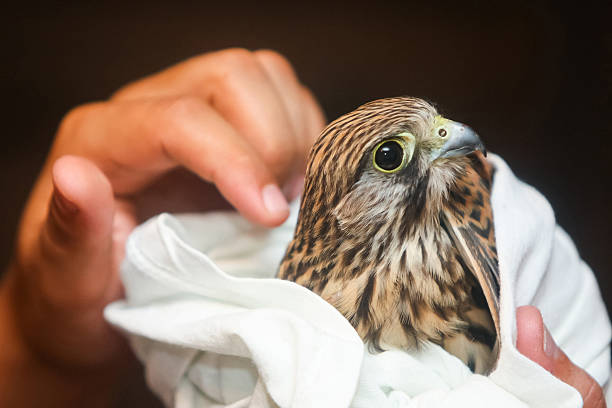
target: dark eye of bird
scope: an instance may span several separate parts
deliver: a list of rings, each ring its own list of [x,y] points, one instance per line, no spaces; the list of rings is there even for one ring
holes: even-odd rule
[[[386,142],[379,146],[374,156],[375,164],[383,170],[387,171],[391,171],[396,169],[402,165],[404,153],[401,145],[396,141],[392,140]]]
[[[441,128],[438,132],[439,136],[443,138],[446,137],[447,133],[447,131],[445,129]]]

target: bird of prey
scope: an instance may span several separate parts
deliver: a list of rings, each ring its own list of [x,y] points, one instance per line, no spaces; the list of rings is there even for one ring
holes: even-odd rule
[[[394,348],[409,350],[428,342],[436,343],[460,359],[475,373],[488,374],[495,366],[499,352],[499,273],[490,198],[492,170],[484,158],[486,152],[477,134],[465,125],[443,118],[432,105],[419,98],[397,97],[370,102],[334,121],[324,129],[311,150],[297,227],[279,268],[278,277],[297,282],[318,294],[343,314],[374,352]]]

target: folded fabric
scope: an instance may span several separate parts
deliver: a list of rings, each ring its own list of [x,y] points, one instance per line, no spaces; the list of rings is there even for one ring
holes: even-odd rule
[[[371,354],[347,320],[321,297],[292,282],[274,279],[277,267],[293,232],[298,208],[294,204],[291,218],[279,228],[269,230],[253,225],[234,213],[197,214],[174,216],[163,214],[138,227],[129,239],[122,274],[127,299],[107,306],[106,319],[126,333],[144,365],[148,384],[167,406],[183,408],[202,407],[541,407],[574,408],[583,405],[578,392],[520,354],[515,347],[515,308],[526,303],[538,306],[556,342],[574,362],[586,369],[599,383],[606,386],[610,375],[610,323],[592,272],[579,257],[569,237],[556,225],[551,207],[539,193],[517,179],[500,157],[488,156],[496,170],[492,198],[501,277],[501,351],[498,366],[489,377],[475,375],[456,358],[434,344],[409,352],[395,350]]]

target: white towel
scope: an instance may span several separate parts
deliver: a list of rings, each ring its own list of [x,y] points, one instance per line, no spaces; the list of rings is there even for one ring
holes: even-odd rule
[[[262,229],[231,213],[174,216],[163,214],[138,227],[130,237],[122,270],[127,299],[109,305],[105,312],[108,320],[127,334],[135,351],[145,365],[148,384],[169,407],[387,407],[540,407],[573,408],[582,406],[580,394],[519,353],[514,346],[516,328],[515,307],[531,303],[539,308],[556,342],[574,362],[586,369],[600,384],[606,385],[610,375],[610,323],[592,272],[579,257],[571,240],[556,224],[551,207],[539,193],[517,179],[500,157],[488,156],[496,169],[492,198],[501,277],[501,355],[498,366],[489,377],[474,375],[456,358],[435,345],[410,353],[394,350],[371,355],[347,320],[319,296],[292,282],[272,279],[293,231],[298,211],[294,204],[291,218],[281,227],[271,230]]]

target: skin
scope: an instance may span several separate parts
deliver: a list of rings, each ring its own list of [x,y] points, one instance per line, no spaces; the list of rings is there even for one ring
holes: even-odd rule
[[[299,191],[307,151],[324,124],[322,112],[309,91],[298,80],[290,64],[276,52],[234,49],[198,56],[119,90],[110,100],[81,106],[68,113],[62,122],[46,162],[28,200],[18,232],[15,258],[0,288],[0,406],[95,406],[114,406],[116,395],[122,393],[134,360],[124,340],[107,325],[101,313],[106,304],[123,296],[117,270],[126,238],[137,223],[162,210],[172,211],[207,210],[232,205],[248,219],[269,227],[281,224],[288,215],[288,206],[280,187],[290,199]]]
[[[583,398],[584,408],[605,408],[606,404],[602,389],[596,381],[585,371],[571,362],[567,356],[556,344],[543,322],[542,316],[538,309],[532,306],[522,306],[517,309],[517,348],[521,353],[547,370],[561,380],[577,389]]]
[[[122,88],[107,101],[80,106],[67,114],[60,126],[50,152],[28,200],[18,229],[14,258],[0,286],[0,406],[39,407],[80,407],[133,406],[134,399],[147,398],[134,358],[123,338],[109,327],[101,315],[105,305],[123,295],[117,272],[126,238],[137,223],[161,211],[201,211],[232,206],[250,220],[270,227],[278,225],[289,215],[286,200],[299,194],[308,149],[325,123],[321,110],[309,91],[298,80],[290,64],[276,52],[234,49],[198,56]],[[581,389],[584,377],[575,374],[582,371],[568,361],[550,372]],[[537,325],[522,330],[527,345],[538,344]],[[538,347],[530,347],[533,356],[538,356]]]

